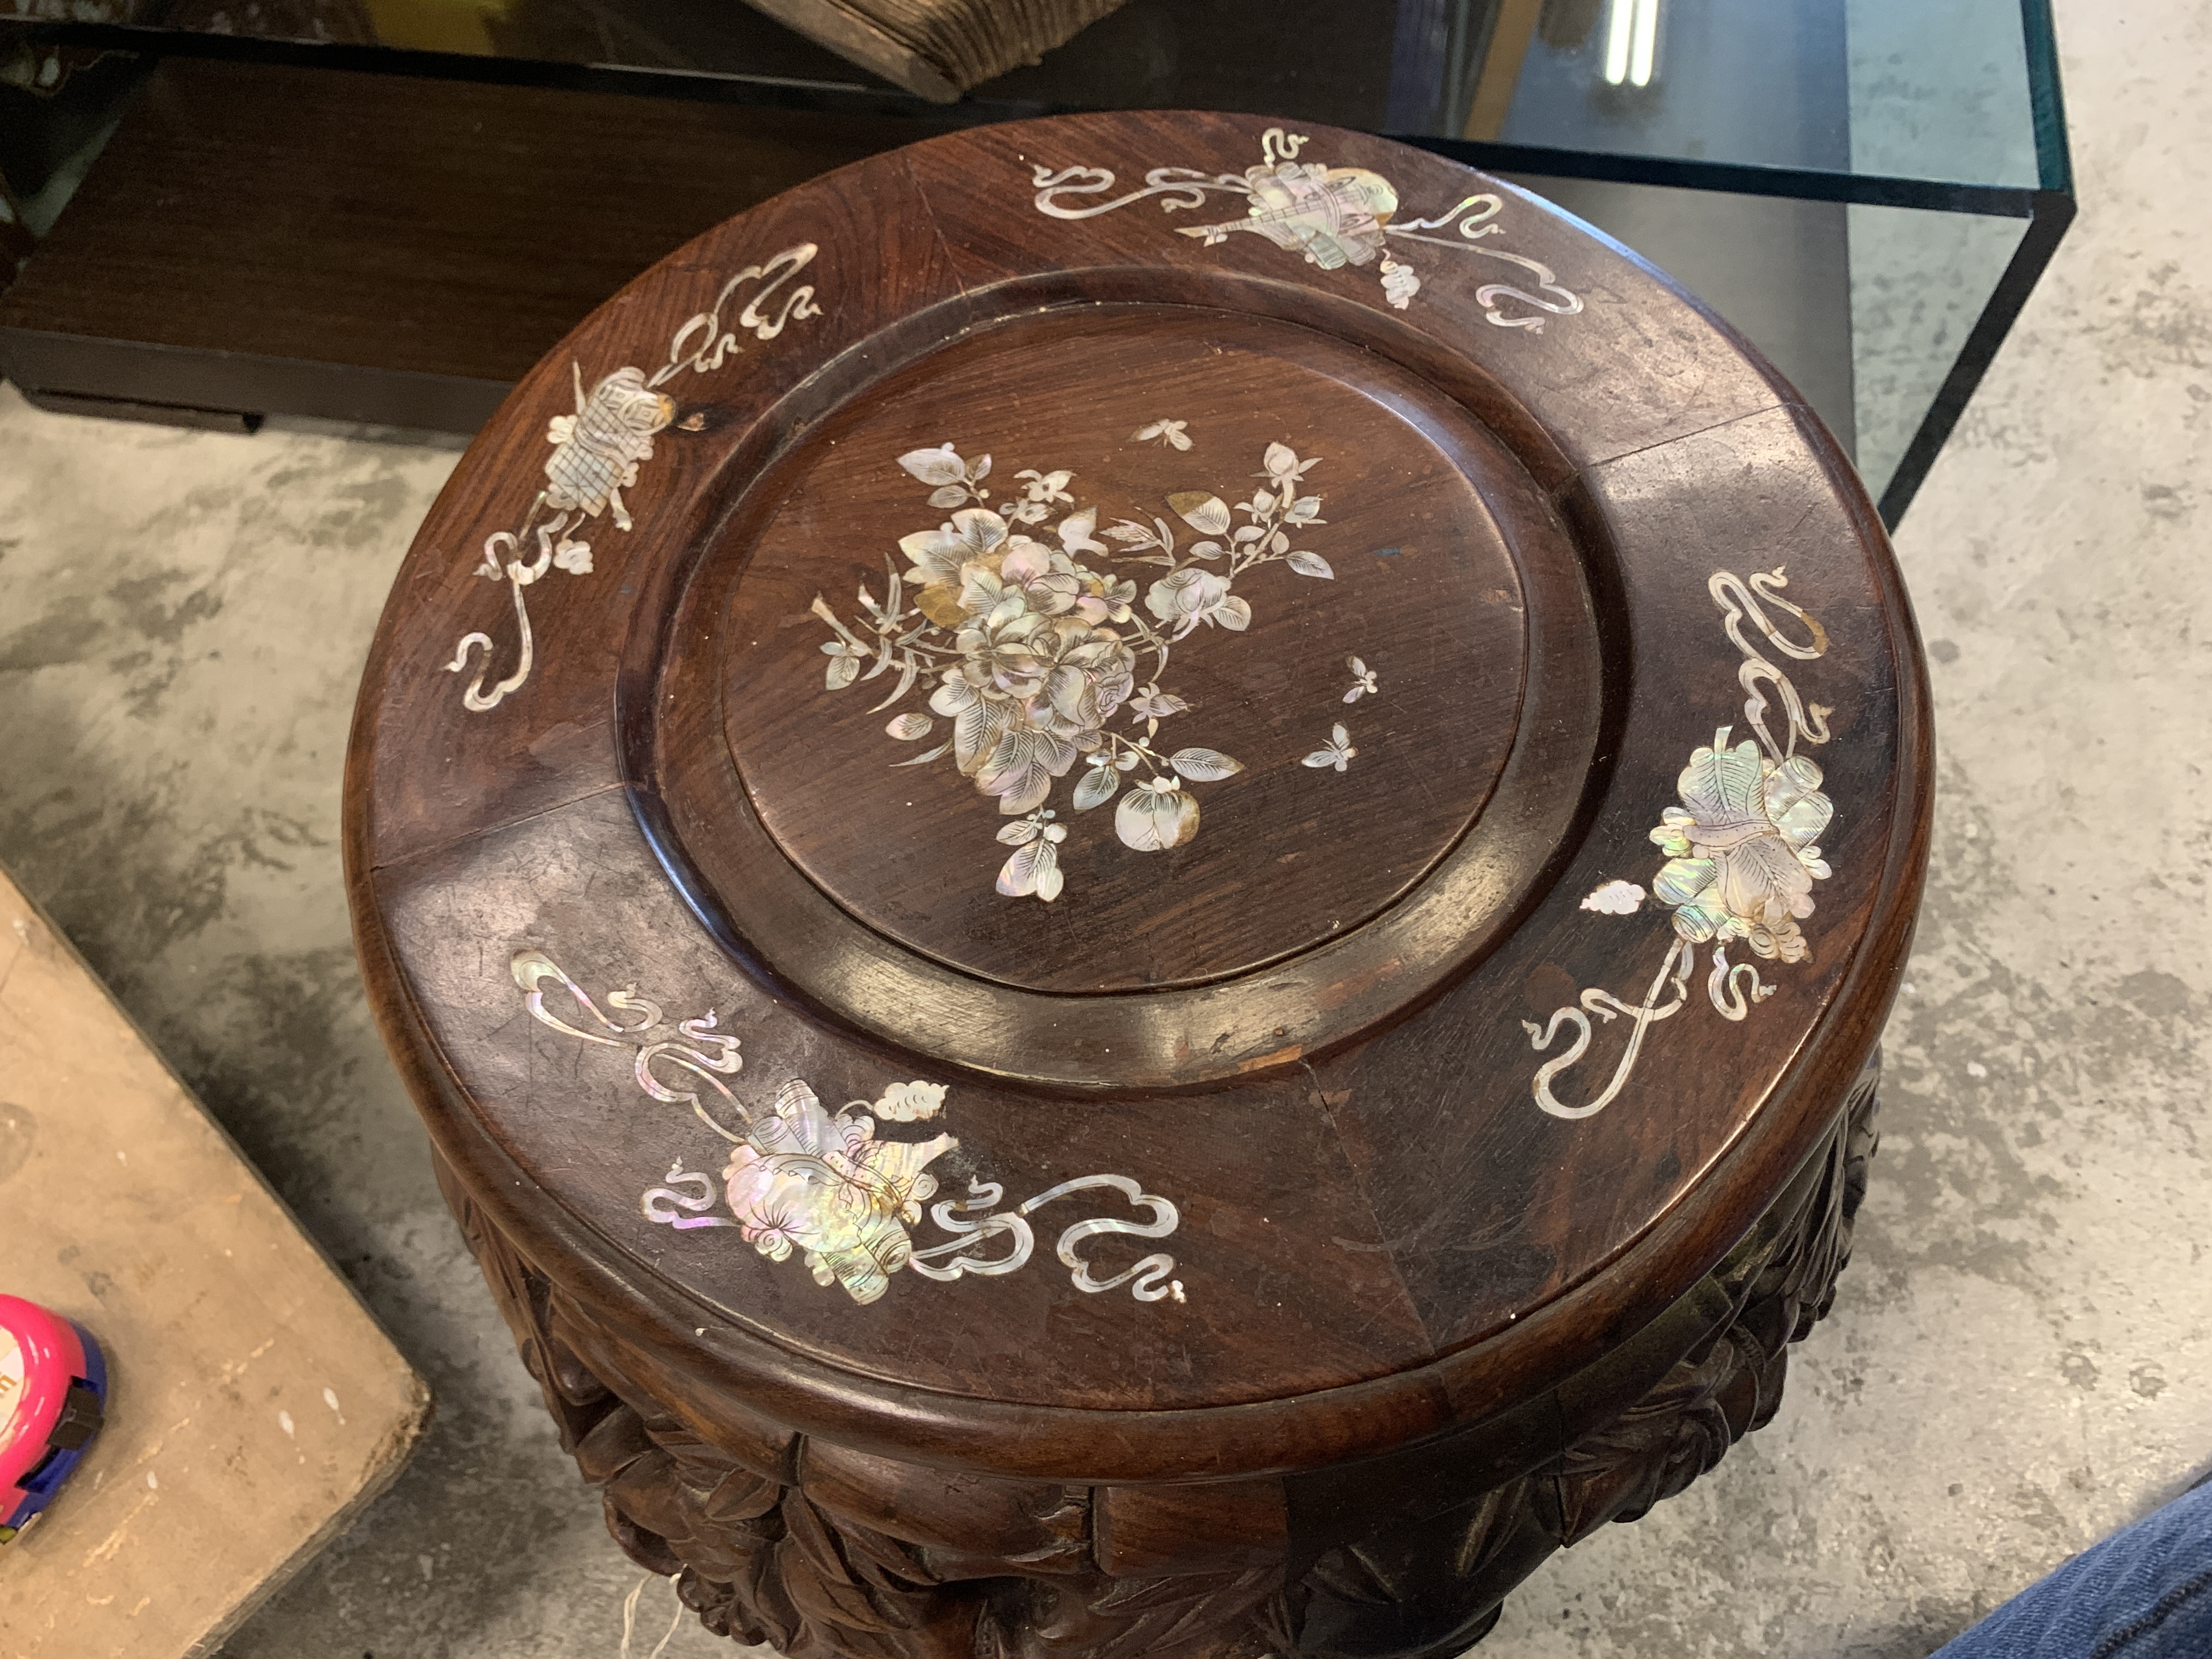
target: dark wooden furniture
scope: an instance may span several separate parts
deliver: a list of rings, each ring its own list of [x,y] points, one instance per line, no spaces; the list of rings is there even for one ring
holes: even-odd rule
[[[154,69],[76,196],[0,301],[0,369],[36,404],[63,410],[250,430],[270,414],[460,434],[475,432],[537,358],[637,270],[725,218],[804,180],[916,136],[912,121],[177,58]]]
[[[1827,1309],[1873,1145],[1874,1045],[1907,950],[1925,856],[1930,751],[1917,641],[1874,513],[1819,422],[1748,348],[1649,268],[1511,187],[1388,142],[1218,115],[1068,118],[962,134],[860,162],[732,220],[626,288],[525,379],[453,476],[399,577],[365,679],[348,776],[349,864],[367,979],[465,1229],[617,1538],[724,1632],[814,1656],[1448,1655],[1477,1638],[1545,1553],[1681,1488],[1777,1408],[1787,1346]]]
[[[961,123],[1051,106],[1084,90],[1082,78],[1025,86],[1019,99],[920,114],[720,104],[556,86],[505,85],[311,66],[312,51],[297,64],[108,58],[64,82],[81,106],[72,122],[19,122],[24,138],[71,142],[120,107],[118,125],[61,217],[0,299],[0,371],[42,409],[243,431],[270,420],[366,424],[415,434],[474,434],[532,364],[637,271],[729,216],[811,177]],[[1530,175],[1522,182],[1630,244],[1683,281],[1756,339],[1850,449],[1856,416],[1845,209],[1838,204]],[[1258,0],[1160,18],[1161,0],[1133,0],[1052,62],[1114,82],[1116,65],[1158,57],[1170,35],[1184,76],[1134,83],[1113,95],[1182,106],[1231,94],[1245,108],[1290,103],[1318,119],[1358,127],[1383,119],[1390,36],[1366,37],[1321,88],[1297,60],[1255,65],[1247,49]],[[1274,1],[1260,25],[1290,40],[1312,40],[1332,26],[1322,0]],[[1196,69],[1242,60],[1233,89]],[[808,59],[767,65],[801,78],[826,66]],[[0,142],[10,137],[10,108],[0,83]]]

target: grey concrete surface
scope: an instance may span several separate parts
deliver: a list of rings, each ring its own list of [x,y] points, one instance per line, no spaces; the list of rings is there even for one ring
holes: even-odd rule
[[[2203,1127],[2212,1000],[2212,799],[2200,734],[2212,697],[2212,601],[2199,579],[2212,508],[2212,234],[2200,183],[2212,137],[2212,14],[2191,0],[2062,0],[2060,21],[2085,212],[1899,538],[1932,659],[1943,760],[1932,887],[1908,989],[1893,1025],[1883,1152],[1836,1316],[1799,1351],[1781,1418],[1684,1497],[1554,1559],[1514,1599],[1482,1659],[1917,1659],[2030,1579],[2212,1467],[2212,1160]],[[0,856],[68,932],[374,1306],[441,1397],[431,1440],[395,1491],[229,1642],[227,1659],[616,1659],[624,1595],[638,1583],[562,1458],[430,1182],[416,1123],[362,1008],[346,928],[337,847],[338,768],[355,678],[386,586],[452,455],[294,433],[226,438],[48,416],[0,390]],[[648,1584],[638,1617],[640,1659],[666,1628],[668,1589]],[[685,1623],[663,1659],[732,1652]]]

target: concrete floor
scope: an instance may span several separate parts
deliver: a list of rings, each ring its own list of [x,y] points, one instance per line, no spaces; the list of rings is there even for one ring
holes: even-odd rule
[[[2212,1461],[2212,1139],[2202,1133],[2212,1016],[2212,798],[2198,738],[2212,691],[2212,597],[2191,584],[2212,519],[2212,235],[2200,181],[2212,134],[2212,13],[2193,0],[2062,0],[2059,11],[2084,214],[1899,538],[1932,659],[1943,760],[1933,879],[1910,984],[1891,1030],[1885,1144],[1836,1316],[1798,1353],[1781,1418],[1683,1498],[1553,1560],[1512,1602],[1481,1658],[1917,1659],[2051,1565],[2177,1492]],[[614,1659],[635,1572],[615,1550],[545,1423],[427,1174],[416,1124],[361,1005],[338,879],[338,768],[356,675],[392,568],[454,458],[432,451],[270,432],[246,440],[45,416],[0,390],[0,856],[55,916],[353,1279],[438,1391],[436,1426],[398,1488],[228,1643],[227,1659]],[[650,1584],[639,1613],[641,1659],[666,1626],[670,1591]],[[665,1659],[732,1652],[687,1622]]]

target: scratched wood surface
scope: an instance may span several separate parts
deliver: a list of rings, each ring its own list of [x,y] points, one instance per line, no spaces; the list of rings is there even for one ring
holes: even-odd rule
[[[206,1650],[392,1480],[411,1449],[429,1408],[425,1388],[337,1275],[47,921],[0,872],[0,1285],[78,1321],[102,1343],[112,1376],[106,1425],[60,1497],[29,1530],[0,1553],[0,1653],[13,1659],[169,1659]]]
[[[1148,1481],[1328,1468],[1522,1410],[1644,1331],[1724,1256],[1832,1127],[1896,988],[1924,862],[1929,749],[1917,638],[1888,546],[1832,439],[1758,356],[1651,269],[1541,203],[1448,161],[1352,133],[1313,131],[1302,153],[1360,258],[1310,260],[1255,228],[1233,187],[1164,216],[1155,195],[1079,220],[1037,209],[1040,179],[1102,168],[1127,192],[1163,167],[1213,181],[1290,177],[1259,118],[1134,113],[1009,125],[879,155],[763,204],[655,266],[532,371],[455,473],[398,580],[365,683],[349,773],[349,866],[369,986],[441,1156],[489,1224],[702,1425],[746,1407],[853,1448],[1020,1478]],[[890,733],[891,676],[830,687],[817,592],[850,626],[907,536],[951,514],[900,453],[945,444],[994,457],[994,511],[1021,499],[1006,468],[1075,469],[1070,499],[1024,530],[1057,548],[1061,515],[1247,483],[1273,443],[1312,457],[1330,579],[1240,575],[1254,619],[1175,646],[1203,693],[1170,729],[1217,728],[1248,771],[1200,784],[1206,818],[1188,846],[1134,853],[1055,782],[1068,885],[1052,902],[996,890],[1006,817],[967,775],[890,764],[945,738]],[[940,1197],[988,1209],[1109,1171],[1176,1207],[1170,1233],[1063,1237],[1039,1212],[1034,1261],[945,1284],[903,1266],[866,1291],[724,1207],[723,1160],[804,1084],[824,1110],[870,1103],[877,1144],[929,1158]],[[1767,805],[1698,808],[1708,854],[1759,842],[1815,902],[1724,939],[1656,890],[1673,854],[1652,843],[1698,750],[1742,747]],[[653,435],[649,456],[606,426],[628,515],[559,506],[579,396],[627,368],[602,413]],[[1138,1301],[1127,1278],[1148,1250],[1173,1255],[1174,1293]],[[1343,773],[1302,759],[1340,721],[1359,751]],[[1344,704],[1348,653],[1379,671],[1381,694]],[[1777,829],[1804,782],[1816,753],[1824,800]],[[1191,451],[1134,434],[1163,417],[1188,420]],[[915,1249],[953,1237],[915,1209]]]

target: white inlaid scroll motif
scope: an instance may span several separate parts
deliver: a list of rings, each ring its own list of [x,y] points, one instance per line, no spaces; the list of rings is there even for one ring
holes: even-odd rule
[[[1370,168],[1327,167],[1295,159],[1309,139],[1277,126],[1262,135],[1262,161],[1238,174],[1165,166],[1147,170],[1143,186],[1101,203],[1089,199],[1113,191],[1116,176],[1109,169],[1078,165],[1060,169],[1034,165],[1035,208],[1048,216],[1070,221],[1090,219],[1154,197],[1168,213],[1201,208],[1210,193],[1246,198],[1244,217],[1178,228],[1179,234],[1212,247],[1238,232],[1249,232],[1325,270],[1376,264],[1384,298],[1393,308],[1406,310],[1423,285],[1406,253],[1406,243],[1418,243],[1470,253],[1516,268],[1511,277],[1479,286],[1474,297],[1492,325],[1541,333],[1549,319],[1578,314],[1584,302],[1540,261],[1486,243],[1499,233],[1504,199],[1493,191],[1469,195],[1441,215],[1392,222],[1401,202],[1395,185]]]
[[[1728,571],[1716,572],[1707,583],[1728,638],[1743,656],[1738,676],[1745,721],[1755,736],[1731,744],[1732,726],[1719,727],[1710,745],[1696,748],[1677,781],[1679,805],[1667,806],[1649,837],[1668,857],[1652,880],[1650,896],[1672,908],[1674,936],[1642,1001],[1632,1005],[1602,988],[1589,988],[1542,1024],[1522,1022],[1536,1051],[1546,1051],[1568,1027],[1575,1033],[1568,1048],[1538,1067],[1531,1086],[1538,1106],[1555,1117],[1580,1120],[1599,1113],[1626,1090],[1651,1027],[1685,1009],[1699,947],[1712,946],[1705,986],[1711,1006],[1724,1018],[1739,1023],[1775,988],[1763,981],[1757,961],[1809,961],[1810,947],[1799,924],[1814,913],[1814,884],[1832,874],[1818,842],[1834,816],[1820,768],[1798,747],[1827,743],[1829,708],[1804,702],[1791,680],[1765,652],[1801,662],[1824,657],[1830,642],[1822,624],[1781,593],[1788,580],[1779,567],[1744,580]],[[1602,1022],[1627,1018],[1629,1036],[1603,1091],[1577,1105],[1559,1098],[1553,1082],[1582,1060],[1593,1042],[1592,1014]],[[1637,914],[1646,895],[1638,884],[1614,878],[1583,899],[1581,908],[1609,916]],[[1786,731],[1778,740],[1767,723],[1770,688],[1784,707]],[[1787,613],[1809,636],[1801,642],[1785,634],[1768,609]],[[1727,949],[1741,942],[1757,960],[1729,962]],[[1754,644],[1743,632],[1748,620],[1765,643]]]
[[[586,390],[580,364],[570,363],[574,409],[550,418],[546,438],[553,451],[544,465],[545,482],[515,529],[497,531],[485,539],[475,574],[508,584],[515,620],[515,654],[511,672],[489,684],[496,648],[489,634],[473,630],[459,639],[447,672],[476,671],[461,699],[470,711],[488,712],[520,689],[532,672],[536,647],[525,590],[555,568],[578,578],[592,573],[592,545],[575,534],[605,513],[617,532],[629,532],[635,522],[621,493],[637,485],[640,465],[653,459],[654,437],[672,426],[696,430],[699,415],[678,421],[677,404],[659,389],[687,369],[700,375],[719,369],[732,353],[743,351],[739,333],[763,342],[777,337],[789,322],[822,315],[811,285],[784,286],[817,253],[817,245],[804,242],[739,271],[725,282],[707,309],[689,319],[672,337],[666,362],[649,377],[635,365],[616,368]],[[757,283],[732,329],[723,326],[721,311],[747,283]]]
[[[944,1112],[946,1086],[921,1080],[890,1083],[875,1101],[854,1100],[830,1112],[804,1079],[786,1079],[769,1107],[748,1106],[726,1080],[741,1073],[740,1039],[719,1030],[716,1013],[672,1024],[656,1001],[629,986],[605,994],[608,1012],[541,950],[526,948],[514,954],[510,970],[532,1018],[586,1044],[631,1050],[637,1086],[655,1101],[684,1105],[731,1147],[720,1178],[686,1168],[681,1158],[639,1199],[645,1219],[684,1232],[734,1227],[764,1257],[781,1263],[797,1252],[816,1281],[865,1304],[881,1299],[901,1268],[939,1282],[1006,1276],[1028,1265],[1034,1250],[1033,1213],[1082,1193],[1113,1191],[1144,1213],[1140,1219],[1101,1214],[1073,1220],[1060,1231],[1055,1252],[1076,1290],[1094,1295],[1127,1285],[1138,1302],[1186,1301],[1173,1255],[1158,1251],[1102,1278],[1081,1247],[1088,1241],[1116,1235],[1150,1241],[1172,1236],[1181,1222],[1177,1206],[1122,1174],[1095,1174],[1065,1180],[1004,1211],[1000,1185],[971,1178],[967,1198],[937,1202],[929,1214],[951,1239],[917,1249],[909,1232],[939,1187],[928,1166],[960,1144],[949,1132],[916,1141],[879,1134],[878,1123],[931,1122]],[[567,991],[574,1012],[548,1006],[548,985]]]

